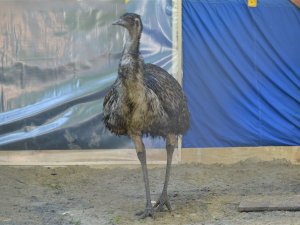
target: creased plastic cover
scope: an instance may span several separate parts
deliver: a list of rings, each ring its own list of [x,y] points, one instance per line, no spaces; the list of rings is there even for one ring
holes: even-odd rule
[[[183,64],[184,74],[183,79],[184,89],[188,97],[192,120],[191,128],[183,140],[183,147],[215,147],[285,145],[300,145],[300,10],[288,0],[259,0],[256,8],[247,8],[247,1],[241,0],[183,0]]]
[[[146,62],[151,62],[163,67],[171,72],[172,54],[171,3],[167,0],[160,1],[80,0],[54,0],[50,1],[44,0],[10,0],[0,2],[0,149],[4,150],[15,149],[74,149],[97,148],[131,148],[132,144],[127,137],[116,137],[104,128],[102,121],[102,101],[108,89],[116,78],[118,64],[127,35],[124,29],[110,25],[126,11],[134,12],[141,14],[145,27],[141,42],[141,51]],[[159,146],[161,141],[146,139],[148,147]]]

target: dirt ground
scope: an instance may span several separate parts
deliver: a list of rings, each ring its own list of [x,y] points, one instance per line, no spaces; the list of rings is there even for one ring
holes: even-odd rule
[[[130,168],[93,168],[82,166],[54,167],[16,167],[0,166],[0,225],[6,225],[111,225],[148,225],[152,224],[189,225],[239,225],[243,224],[274,225],[280,224],[285,225],[300,225],[300,212],[269,212],[241,213],[236,209],[243,198],[253,198],[261,196],[288,196],[300,194],[300,166],[292,165],[284,161],[260,162],[249,160],[233,165],[218,165],[182,164],[173,166],[169,188],[169,193],[173,211],[157,213],[155,220],[148,218],[140,221],[134,214],[145,207],[144,187],[141,170],[137,165]],[[149,168],[150,183],[153,201],[157,199],[162,189],[164,173],[164,166]]]

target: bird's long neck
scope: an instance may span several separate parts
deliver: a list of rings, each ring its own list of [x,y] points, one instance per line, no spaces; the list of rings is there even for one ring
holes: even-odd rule
[[[139,55],[140,39],[141,35],[139,34],[137,34],[129,32],[129,39],[126,44],[125,46],[124,53],[125,54],[131,54],[137,56]]]
[[[141,93],[145,90],[143,90],[144,86],[144,62],[139,52],[139,45],[140,35],[138,36],[132,36],[132,34],[130,34],[130,38],[127,42],[124,49],[122,58],[121,59],[119,67],[119,76],[123,79],[121,79],[125,87],[130,98],[135,98],[136,93]]]

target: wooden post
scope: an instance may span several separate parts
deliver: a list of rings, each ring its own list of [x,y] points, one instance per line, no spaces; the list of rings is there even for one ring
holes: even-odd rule
[[[266,196],[246,197],[248,198],[242,200],[238,208],[239,212],[250,212],[271,211],[300,211],[300,195],[293,195],[291,196]]]
[[[172,57],[172,71],[173,75],[177,74],[176,78],[180,85],[182,85],[182,75],[183,77],[182,70],[182,0],[172,0],[172,40],[173,44]],[[182,138],[182,137],[183,136],[179,136],[178,139],[178,155],[179,163],[181,160]]]

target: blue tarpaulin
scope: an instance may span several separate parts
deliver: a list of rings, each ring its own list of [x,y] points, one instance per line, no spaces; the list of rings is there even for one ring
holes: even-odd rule
[[[189,103],[192,119],[191,128],[183,140],[183,147],[216,147],[249,146],[273,146],[300,145],[300,10],[288,0],[259,0],[256,8],[248,8],[246,0],[183,0],[183,84]]]

